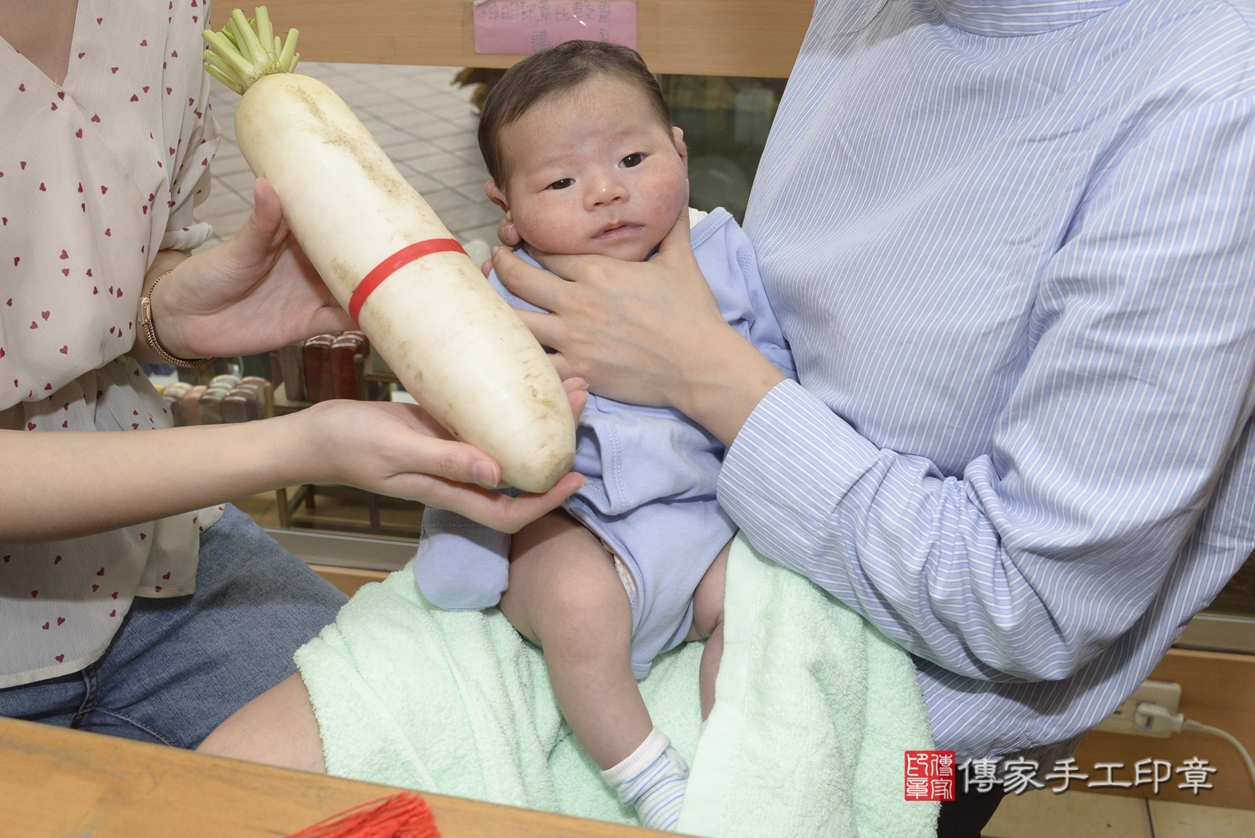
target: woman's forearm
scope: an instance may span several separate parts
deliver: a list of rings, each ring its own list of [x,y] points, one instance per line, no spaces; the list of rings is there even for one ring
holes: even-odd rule
[[[176,428],[142,432],[40,433],[0,430],[0,456],[9,490],[0,494],[0,542],[46,541],[80,536],[152,520],[299,482],[315,482],[321,475],[307,444],[302,443],[301,423],[291,416],[256,422]]]
[[[669,400],[673,406],[705,428],[727,446],[732,444],[743,425],[760,401],[786,376],[752,344],[734,329],[728,327],[707,341],[683,365],[683,375],[677,378]]]
[[[557,507],[584,482],[578,474],[568,474],[546,493],[514,497],[495,491],[501,478],[501,467],[476,448],[454,440],[426,413],[414,405],[346,400],[319,402],[296,414],[243,424],[197,426],[151,431],[75,433],[0,431],[0,456],[11,491],[0,493],[0,542],[51,540],[79,536],[144,522],[276,488],[301,484],[341,484],[456,511],[468,518],[509,533]],[[587,393],[572,384],[568,394],[574,414],[582,409]]]

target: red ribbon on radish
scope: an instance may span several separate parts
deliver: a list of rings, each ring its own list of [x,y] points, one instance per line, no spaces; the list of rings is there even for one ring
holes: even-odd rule
[[[385,259],[365,276],[355,289],[350,299],[348,311],[354,322],[358,322],[360,312],[367,299],[373,291],[398,269],[425,256],[442,252],[460,252],[465,254],[465,250],[455,239],[449,238],[423,240],[404,247]]]

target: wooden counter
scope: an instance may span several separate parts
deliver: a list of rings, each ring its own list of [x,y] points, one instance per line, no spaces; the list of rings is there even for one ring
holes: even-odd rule
[[[28,838],[87,836],[99,838],[241,838],[285,836],[359,804],[397,792],[395,788],[249,764],[113,737],[0,718],[0,834]],[[655,834],[651,831],[424,793],[443,838],[486,838],[505,835],[515,838],[625,838]]]

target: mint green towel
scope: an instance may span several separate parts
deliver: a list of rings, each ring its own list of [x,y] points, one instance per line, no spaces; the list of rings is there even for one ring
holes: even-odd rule
[[[904,751],[932,748],[931,735],[911,659],[852,611],[803,578],[760,557],[741,537],[730,552],[725,607],[725,649],[717,684],[715,708],[701,737],[698,683],[699,644],[690,644],[660,657],[640,687],[655,723],[692,765],[679,831],[714,838],[828,836],[911,838],[935,835],[937,804],[904,801]],[[297,652],[296,660],[315,706],[330,774],[621,823],[636,823],[634,812],[621,806],[560,717],[540,652],[521,638],[498,611],[446,613],[424,601],[408,568],[360,590],[331,626]]]

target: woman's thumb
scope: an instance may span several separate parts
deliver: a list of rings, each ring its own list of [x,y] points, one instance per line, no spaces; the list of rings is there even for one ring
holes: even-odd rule
[[[237,235],[243,244],[260,249],[268,248],[282,221],[282,213],[279,198],[273,187],[263,179],[256,179],[254,186],[254,209]]]
[[[658,253],[659,257],[667,257],[672,254],[681,255],[687,253],[690,259],[696,258],[692,255],[690,220],[689,211],[686,207],[679,215],[674,225],[660,244]]]

